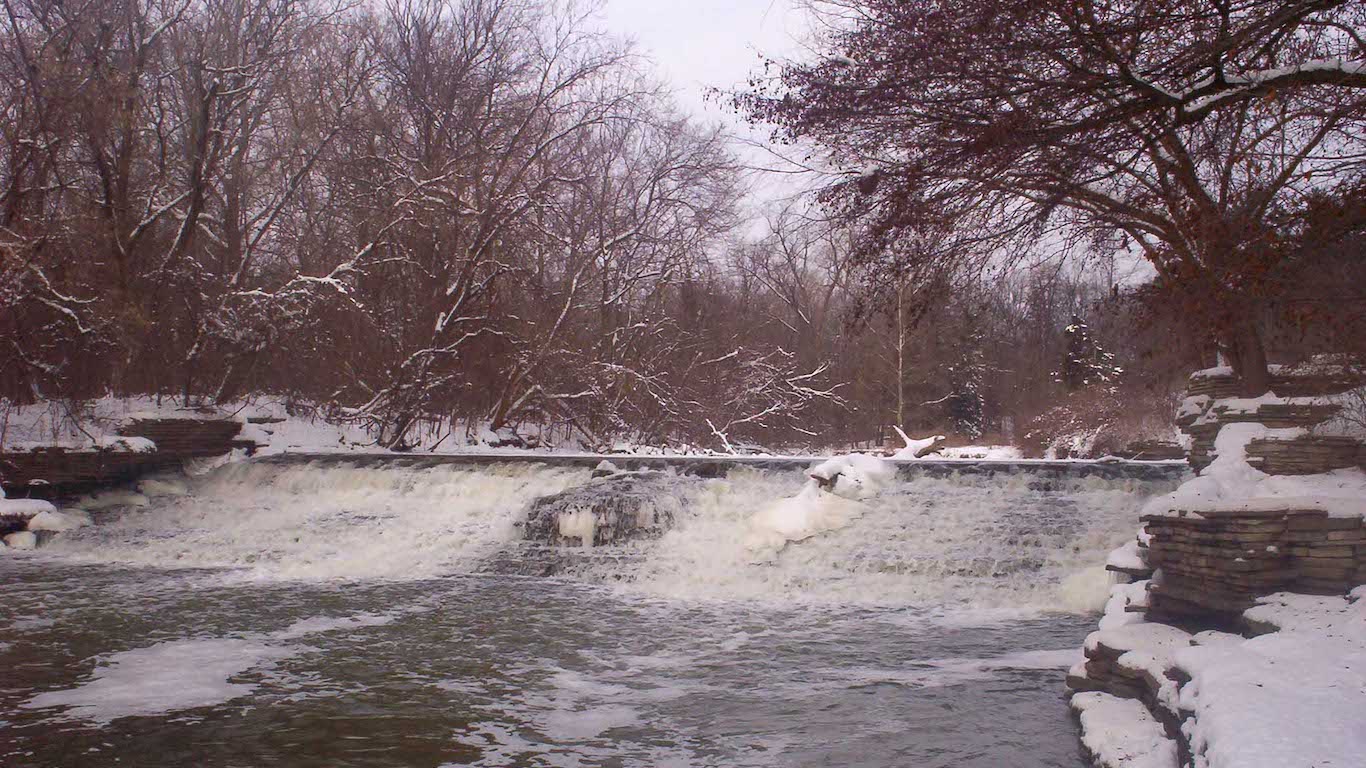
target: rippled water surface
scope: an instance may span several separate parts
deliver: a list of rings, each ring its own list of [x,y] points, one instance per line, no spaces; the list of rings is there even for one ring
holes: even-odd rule
[[[340,475],[305,467],[253,477],[231,469],[136,506],[110,507],[94,528],[61,536],[33,555],[0,558],[0,764],[11,766],[1081,766],[1074,727],[1062,698],[1062,676],[1094,621],[1072,593],[1104,591],[1094,570],[1106,549],[1131,535],[1136,508],[1154,488],[1127,485],[1055,487],[1001,480],[911,482],[845,530],[796,545],[775,562],[750,563],[732,546],[735,530],[759,504],[792,492],[802,477],[739,476],[688,489],[687,514],[664,539],[615,553],[583,553],[556,578],[514,575],[495,565],[526,556],[514,524],[528,500],[585,480],[562,470]]]

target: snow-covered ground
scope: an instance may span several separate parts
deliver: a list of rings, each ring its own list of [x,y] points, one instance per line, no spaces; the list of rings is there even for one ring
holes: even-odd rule
[[[243,422],[240,438],[254,440],[263,447],[259,455],[294,453],[383,452],[360,422],[331,420],[318,416],[291,414],[283,399],[263,398],[218,409],[186,408],[173,399],[104,397],[75,408],[66,403],[53,402],[24,406],[9,405],[0,410],[0,449],[21,451],[54,446],[77,449],[150,450],[154,447],[145,439],[120,437],[116,433],[120,425],[136,418],[230,418]],[[582,446],[540,438],[540,444],[533,449],[510,445],[510,431],[495,433],[482,424],[447,424],[441,429],[422,435],[412,453],[525,455],[531,453],[586,455]],[[1019,447],[1002,445],[941,446],[920,458],[929,460],[1000,461],[1023,460]],[[657,446],[623,441],[611,446],[609,454],[652,456],[705,456],[728,455],[707,448],[687,445]],[[893,452],[892,458],[907,460],[943,441],[942,436],[907,437],[905,448]],[[750,452],[739,455],[776,458],[821,456],[848,452],[848,446],[797,454]]]
[[[154,450],[152,443],[144,438],[116,435],[118,425],[139,417],[184,418],[205,416],[201,411],[182,409],[169,399],[159,400],[147,397],[122,398],[106,397],[78,406],[62,401],[48,401],[21,407],[0,400],[0,448],[10,451],[24,451],[37,448],[60,447],[70,450],[105,450],[143,452]]]
[[[1249,442],[1259,438],[1291,438],[1303,435],[1302,429],[1272,429],[1256,423],[1232,423],[1222,426],[1215,440],[1214,461],[1200,475],[1183,484],[1173,493],[1152,499],[1144,514],[1160,514],[1253,511],[1295,508],[1325,510],[1330,516],[1359,517],[1366,515],[1366,473],[1356,467],[1311,475],[1269,475],[1251,466],[1247,461],[1246,449]]]
[[[1141,680],[1153,708],[1103,692],[1076,693],[1071,701],[1083,727],[1083,741],[1099,765],[1109,768],[1177,768],[1178,746],[1160,723],[1180,723],[1180,737],[1189,748],[1193,768],[1318,768],[1366,765],[1366,585],[1346,595],[1326,596],[1274,593],[1243,613],[1247,626],[1268,632],[1252,637],[1212,630],[1196,632],[1145,620],[1148,581],[1114,586],[1099,628],[1086,639],[1087,655],[1100,660],[1097,676],[1114,663],[1118,677],[1103,686],[1114,691]],[[1359,419],[1347,411],[1354,393],[1328,398],[1231,398],[1213,401],[1206,397],[1188,398],[1179,415],[1217,419],[1220,413],[1251,414],[1268,405],[1339,405],[1343,409],[1327,431],[1316,428],[1273,429],[1257,423],[1223,423],[1214,440],[1212,464],[1172,493],[1151,499],[1144,514],[1205,516],[1312,509],[1340,517],[1366,516],[1366,474],[1356,467],[1311,475],[1268,475],[1248,463],[1247,447],[1254,439],[1292,439],[1314,434],[1360,435]],[[1137,540],[1111,553],[1110,566],[1141,573],[1145,564]],[[1078,664],[1070,673],[1075,678],[1087,678],[1087,666]],[[1226,370],[1214,369],[1193,376],[1226,374]]]
[[[1144,582],[1115,586],[1101,629],[1087,639],[1088,648],[1104,647],[1121,652],[1120,667],[1150,672],[1161,684],[1156,703],[1181,722],[1182,735],[1190,745],[1195,768],[1313,768],[1362,765],[1366,755],[1366,732],[1361,719],[1366,710],[1366,585],[1343,597],[1278,593],[1263,598],[1244,614],[1252,623],[1275,631],[1250,638],[1214,631],[1191,634],[1170,626],[1146,622],[1141,615],[1123,609],[1142,589]],[[1100,764],[1109,768],[1177,768],[1176,750],[1141,704],[1104,693],[1080,693],[1073,696],[1073,707],[1080,713],[1084,742]]]

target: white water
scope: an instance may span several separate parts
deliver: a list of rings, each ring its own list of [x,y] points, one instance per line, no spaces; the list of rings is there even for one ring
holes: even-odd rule
[[[281,466],[245,463],[228,465],[204,477],[193,479],[184,492],[153,497],[147,505],[122,507],[117,515],[101,518],[98,525],[53,540],[48,548],[53,554],[87,562],[115,562],[160,567],[233,567],[263,579],[311,579],[424,578],[460,571],[520,536],[514,524],[521,510],[535,497],[558,492],[587,478],[587,471],[515,463],[483,468],[371,469],[342,466]],[[169,483],[144,484],[144,491],[167,488]]]
[[[955,609],[1094,610],[1104,603],[1108,578],[1098,566],[1108,551],[1133,535],[1139,509],[1150,495],[1168,490],[1166,484],[1078,479],[1063,490],[1038,490],[1032,475],[903,480],[864,504],[862,513],[842,528],[789,544],[759,563],[746,540],[755,513],[797,493],[807,479],[802,473],[734,469],[725,480],[677,480],[686,507],[673,528],[659,540],[584,550],[568,574],[647,597],[787,603],[909,605]],[[232,464],[180,487],[168,482],[145,483],[148,504],[107,510],[94,526],[62,534],[40,551],[65,561],[126,563],[159,567],[228,567],[234,579],[412,579],[483,570],[492,555],[518,549],[519,522],[531,500],[587,481],[587,470],[520,463],[481,467],[377,468]]]
[[[915,605],[955,608],[1024,608],[1074,611],[1095,610],[1103,605],[1110,580],[1098,566],[1109,550],[1133,536],[1138,512],[1147,496],[1139,484],[1086,479],[1068,491],[1032,491],[1029,476],[902,480],[894,489],[866,502],[865,514],[840,529],[787,545],[771,563],[756,564],[742,532],[752,512],[774,498],[794,495],[802,485],[802,476],[740,470],[710,485],[695,501],[694,513],[668,532],[645,560],[631,587],[673,598],[801,599],[806,602]]]

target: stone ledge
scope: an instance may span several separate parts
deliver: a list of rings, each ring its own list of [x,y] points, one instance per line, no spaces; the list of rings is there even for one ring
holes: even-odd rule
[[[1319,474],[1335,470],[1356,467],[1366,469],[1366,443],[1356,438],[1347,436],[1307,436],[1293,439],[1271,439],[1261,438],[1250,440],[1246,450],[1249,464],[1268,474],[1277,475],[1294,475]]]
[[[232,450],[232,442],[241,428],[240,422],[223,420],[175,418],[171,419],[135,419],[117,431],[120,436],[147,438],[156,445],[156,451],[134,452],[105,449],[77,450],[55,447],[23,451],[0,452],[0,484],[8,491],[13,490],[37,497],[51,497],[82,492],[101,486],[129,481],[145,474],[177,467],[187,460],[221,455]]]

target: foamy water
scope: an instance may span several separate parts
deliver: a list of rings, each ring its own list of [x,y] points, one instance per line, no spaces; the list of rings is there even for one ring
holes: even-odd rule
[[[843,526],[756,556],[750,520],[777,501],[797,495],[808,480],[802,473],[740,469],[721,479],[676,478],[668,487],[677,523],[662,538],[591,552],[565,552],[574,562],[560,574],[660,598],[744,601],[1092,610],[1102,605],[1109,580],[1099,567],[1108,551],[1132,536],[1144,500],[1167,489],[1164,483],[1098,479],[1048,480],[1031,475],[899,480],[876,497],[846,504],[858,510]],[[231,465],[190,481],[144,483],[145,506],[117,506],[102,513],[101,524],[57,537],[43,555],[67,561],[132,564],[168,568],[230,568],[235,579],[417,579],[487,570],[492,559],[534,557],[521,549],[519,524],[533,500],[588,481],[586,470],[517,463],[480,467],[379,468],[250,464]],[[97,497],[90,506],[103,507],[108,500]],[[126,492],[112,501],[127,504]]]
[[[100,524],[54,540],[46,552],[49,556],[84,562],[137,564],[158,567],[219,567],[239,569],[239,575],[265,579],[314,579],[421,578],[464,571],[499,547],[521,538],[514,523],[530,501],[587,479],[587,471],[515,463],[484,468],[440,467],[421,470],[243,463],[226,466],[163,495],[151,496],[144,506],[117,506],[117,514],[103,516]],[[158,490],[170,485],[163,480],[151,481]],[[102,495],[92,500],[95,507],[104,507]],[[115,502],[125,501],[126,494],[114,493]]]

